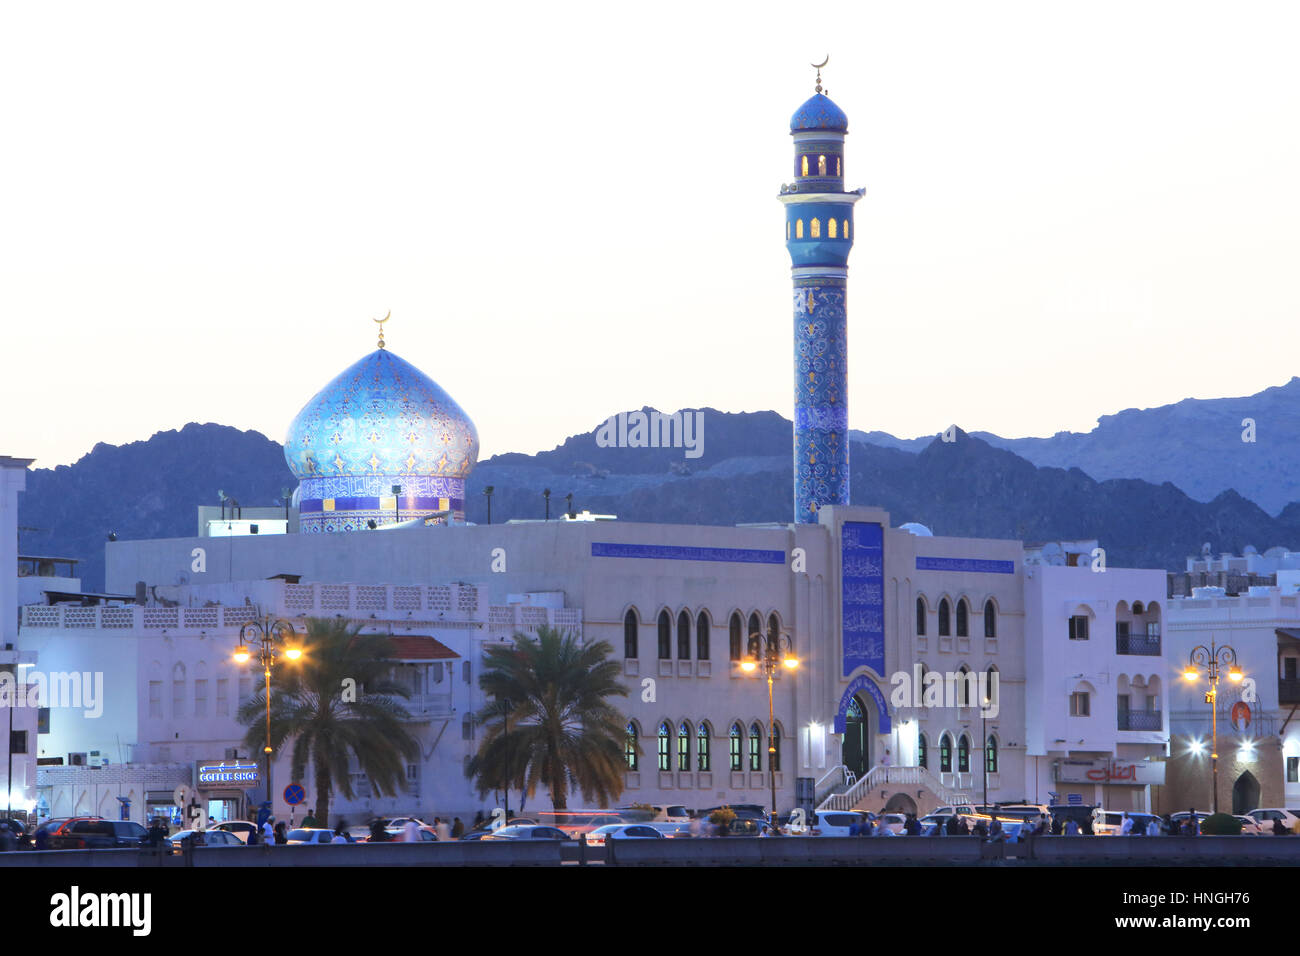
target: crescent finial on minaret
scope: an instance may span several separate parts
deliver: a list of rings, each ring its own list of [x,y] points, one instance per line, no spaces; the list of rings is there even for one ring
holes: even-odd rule
[[[385,345],[383,325],[391,316],[391,308],[383,319],[372,319],[375,323],[379,325],[378,349],[385,349]]]
[[[815,92],[819,94],[823,92],[821,82],[821,69],[826,66],[829,61],[829,55],[826,55],[821,63],[814,63],[810,64],[817,70],[817,74]]]

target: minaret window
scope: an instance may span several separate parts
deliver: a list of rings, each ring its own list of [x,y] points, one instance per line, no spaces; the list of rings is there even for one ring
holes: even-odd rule
[[[818,160],[818,176],[825,176],[827,168],[826,159],[825,155],[819,155]]]
[[[810,222],[810,238],[819,238],[821,233],[820,226],[820,222],[819,218],[813,218]]]
[[[786,223],[786,239],[789,240],[791,235],[790,224],[788,220]]]
[[[800,175],[805,177],[809,175],[809,168],[808,157],[805,155],[801,157],[801,171]]]
[[[841,157],[836,156],[836,176],[842,176],[841,167]]]
[[[803,223],[802,219],[797,219],[796,224],[795,235],[796,239],[802,239],[804,236]]]
[[[832,218],[828,220],[828,237],[832,239],[837,238],[838,228],[838,221]]]
[[[849,222],[846,218],[843,222],[843,236],[846,240],[850,238],[850,231]]]

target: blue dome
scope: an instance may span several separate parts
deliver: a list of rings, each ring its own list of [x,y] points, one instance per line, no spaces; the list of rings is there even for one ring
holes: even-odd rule
[[[824,130],[842,132],[847,132],[848,119],[845,113],[824,94],[816,93],[798,108],[792,117],[790,127],[792,132],[811,130]]]
[[[436,478],[463,478],[475,467],[479,442],[473,422],[444,390],[415,367],[386,349],[378,349],[352,365],[329,383],[304,406],[289,427],[284,450],[288,466],[300,480],[348,476],[428,476]]]

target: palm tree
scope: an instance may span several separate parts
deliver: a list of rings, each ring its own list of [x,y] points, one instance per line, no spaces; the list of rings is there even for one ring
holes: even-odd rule
[[[347,800],[355,797],[348,769],[351,755],[371,781],[378,796],[393,794],[405,787],[405,764],[419,755],[419,743],[407,728],[408,713],[397,699],[409,696],[409,691],[390,679],[392,645],[386,635],[364,634],[345,619],[311,618],[307,623],[302,658],[295,664],[277,667],[272,671],[271,743],[277,752],[286,740],[292,740],[292,777],[303,780],[309,760],[314,768],[316,818],[328,827],[330,798],[336,787]],[[262,690],[238,709],[238,719],[250,727],[245,739],[250,749],[261,750],[265,739],[265,696]]]
[[[539,784],[548,788],[555,811],[566,810],[571,789],[581,790],[585,798],[607,805],[622,794],[626,763],[624,754],[625,718],[606,698],[628,695],[628,689],[616,680],[620,665],[608,659],[614,649],[603,641],[583,646],[573,635],[542,626],[535,639],[517,632],[513,646],[487,647],[478,686],[493,700],[476,717],[488,727],[483,741],[465,773],[476,780],[481,798],[490,790],[515,786],[534,797]]]

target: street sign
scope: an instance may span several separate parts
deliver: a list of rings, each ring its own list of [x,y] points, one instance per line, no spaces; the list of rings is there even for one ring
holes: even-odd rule
[[[194,796],[194,792],[190,786],[185,784],[181,784],[175,788],[173,795],[174,805],[183,808],[189,804]]]
[[[294,783],[286,787],[283,794],[285,802],[292,806],[299,805],[305,801],[305,790],[300,784]]]
[[[1081,794],[1073,793],[1067,794],[1067,801],[1069,805],[1082,805],[1083,799]]]

